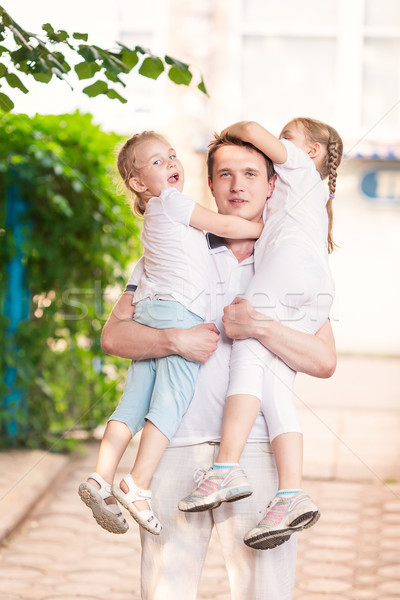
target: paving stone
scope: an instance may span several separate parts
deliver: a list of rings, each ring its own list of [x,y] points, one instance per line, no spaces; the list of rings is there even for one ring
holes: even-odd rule
[[[384,592],[390,594],[395,594],[399,595],[399,591],[400,587],[399,582],[398,580],[394,581],[388,581],[381,583],[378,587],[378,588],[380,592]]]
[[[304,574],[309,576],[317,573],[319,577],[326,577],[340,579],[344,578],[345,579],[349,578],[353,575],[354,569],[350,567],[342,565],[343,564],[326,563],[319,561],[315,564],[311,564],[303,566],[302,570]]]
[[[31,568],[10,566],[4,563],[0,564],[0,585],[2,580],[7,579],[13,579],[17,580],[26,579],[30,579],[32,580],[43,575],[43,571],[36,569]]]
[[[57,592],[64,595],[92,596],[98,596],[102,597],[105,595],[109,595],[111,590],[110,586],[99,585],[92,583],[89,584],[80,582],[76,583],[70,582],[72,583],[66,583],[60,584],[53,589]]]
[[[303,594],[294,596],[294,600],[342,600],[344,599],[343,595],[331,594],[315,594],[313,593],[311,598],[310,594],[304,595]]]
[[[308,543],[312,546],[315,546],[325,548],[348,549],[354,547],[356,544],[356,540],[344,538],[345,537],[335,538],[324,536],[316,536],[312,539],[310,539]]]
[[[400,564],[395,564],[397,565],[390,565],[380,568],[377,572],[379,576],[392,579],[400,579]],[[399,583],[399,594],[400,592],[400,581]]]
[[[319,562],[317,561],[344,562],[351,564],[356,560],[357,554],[355,551],[345,551],[341,549],[318,548],[314,550],[307,550],[305,554],[306,559],[312,561]]]
[[[138,527],[133,522],[129,531],[123,536],[113,535],[101,529],[77,495],[77,485],[93,468],[96,446],[92,446],[86,457],[76,459],[54,488],[52,487],[24,524],[0,549],[0,600],[8,600],[118,600],[140,600],[140,544]],[[396,485],[389,487],[378,482],[305,480],[305,487],[312,497],[316,499],[322,512],[321,520],[316,526],[298,536],[298,556],[296,582],[293,600],[400,600],[400,579],[398,567],[400,560],[400,503],[395,495],[400,493],[400,486]],[[230,600],[229,584],[218,538],[213,534],[199,587],[198,600]]]
[[[344,592],[352,588],[352,586],[350,582],[333,579],[321,578],[315,577],[306,581],[300,582],[300,589],[312,592],[336,593],[340,592]]]
[[[355,589],[357,590],[352,590],[350,593],[350,598],[356,600],[377,600],[377,593],[376,589]]]

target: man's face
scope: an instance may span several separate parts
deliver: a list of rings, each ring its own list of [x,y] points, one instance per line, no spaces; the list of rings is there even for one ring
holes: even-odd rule
[[[256,151],[246,147],[231,145],[219,147],[215,154],[212,177],[209,181],[209,185],[216,202],[218,211],[222,214],[239,216],[248,220],[257,221],[261,219],[267,198],[272,194],[275,177],[268,181],[267,168],[264,157]]]

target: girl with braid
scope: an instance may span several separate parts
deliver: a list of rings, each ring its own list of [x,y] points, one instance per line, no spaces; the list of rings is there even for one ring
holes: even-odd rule
[[[276,174],[275,190],[267,202],[263,218],[265,223],[263,233],[255,245],[255,275],[246,293],[249,310],[257,309],[258,320],[261,312],[267,319],[278,319],[294,329],[313,334],[328,320],[334,293],[334,286],[328,264],[328,253],[333,251],[332,226],[332,202],[335,196],[337,172],[343,149],[342,141],[335,129],[317,120],[297,117],[285,125],[278,139],[256,122],[240,122],[229,127],[223,132],[252,144],[273,161]],[[266,420],[278,470],[278,493],[269,503],[259,524],[245,535],[244,542],[252,548],[263,549],[273,548],[287,541],[293,533],[312,526],[320,516],[318,508],[301,488],[302,476],[302,434],[293,399],[294,372],[279,358],[253,338],[234,341],[230,363],[230,379],[225,408],[221,442],[216,462],[204,475],[197,488],[179,503],[180,510],[191,512],[213,509],[225,501],[230,502],[251,495],[252,490],[242,469],[238,470],[240,457],[258,412],[262,411]],[[322,182],[328,177],[329,197]],[[237,191],[237,183],[232,180],[231,185]],[[228,171],[225,177],[232,177]]]

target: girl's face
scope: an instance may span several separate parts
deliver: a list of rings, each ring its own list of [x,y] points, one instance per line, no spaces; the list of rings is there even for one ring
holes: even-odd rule
[[[130,179],[130,185],[138,192],[149,198],[155,196],[159,196],[162,190],[168,187],[174,187],[182,193],[184,182],[184,171],[181,162],[177,159],[175,151],[164,138],[153,137],[140,143],[135,152],[136,159],[135,164],[138,175]]]
[[[308,154],[310,152],[311,146],[310,142],[307,140],[304,129],[303,124],[292,122],[285,126],[280,135],[280,139],[284,138],[292,142],[295,146],[299,148]]]

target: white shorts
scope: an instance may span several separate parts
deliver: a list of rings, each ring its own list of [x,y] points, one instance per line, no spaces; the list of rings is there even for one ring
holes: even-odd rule
[[[256,272],[246,292],[246,297],[257,311],[294,329],[313,334],[327,321],[334,296],[334,287],[328,265],[318,257],[313,249],[303,245],[289,242],[266,250],[260,260],[256,262]],[[261,409],[266,419],[271,441],[279,434],[287,432],[302,432],[293,401],[294,371],[256,340],[249,339],[233,342],[230,364],[230,381],[227,395],[246,394],[262,399]]]

